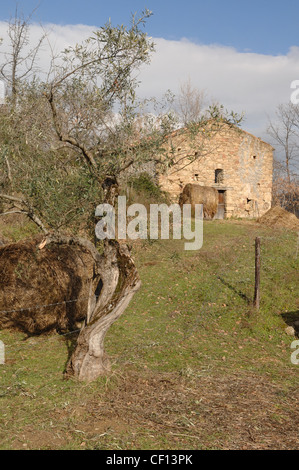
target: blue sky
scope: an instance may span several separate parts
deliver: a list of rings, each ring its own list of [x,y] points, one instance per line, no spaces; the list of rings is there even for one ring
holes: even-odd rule
[[[299,0],[197,0],[97,0],[41,0],[36,18],[45,23],[68,24],[82,24],[96,26],[100,26],[110,18],[114,24],[127,23],[131,12],[140,11],[145,7],[153,11],[154,15],[148,22],[146,29],[151,36],[174,40],[185,38],[197,44],[219,44],[233,47],[240,51],[275,55],[287,53],[290,47],[295,45],[299,46],[298,22],[299,16]],[[14,10],[15,1],[11,0],[1,0],[0,20],[6,20]],[[31,11],[37,4],[39,0],[18,0],[19,7],[25,12]]]
[[[209,103],[216,102],[223,104],[226,109],[245,114],[244,129],[266,140],[269,138],[266,131],[269,124],[269,116],[273,121],[278,104],[289,102],[291,94],[291,83],[299,78],[299,0],[126,0],[40,0],[40,5],[34,17],[36,23],[31,30],[30,40],[34,45],[44,32],[38,22],[42,22],[48,34],[49,43],[56,53],[71,45],[81,42],[92,34],[94,28],[102,26],[110,18],[114,25],[123,23],[128,24],[132,13],[141,11],[146,7],[153,11],[153,16],[147,21],[146,30],[153,39],[157,47],[150,64],[142,68],[138,74],[140,85],[138,93],[141,98],[155,97],[159,99],[169,89],[177,96],[180,91],[180,85],[190,79],[192,86],[205,92]],[[12,0],[0,0],[0,38],[4,39],[0,49],[1,54],[9,51],[6,20],[14,14],[16,2]],[[44,45],[39,58],[40,71],[46,73],[49,67],[50,53]],[[18,0],[19,9],[28,15],[37,5],[39,0]]]

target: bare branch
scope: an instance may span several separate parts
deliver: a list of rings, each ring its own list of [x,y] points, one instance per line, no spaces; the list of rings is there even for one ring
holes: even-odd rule
[[[30,203],[18,197],[13,196],[1,193],[0,194],[0,199],[3,199],[7,201],[12,202],[14,207],[19,210],[19,212],[24,214],[30,218],[45,234],[49,234],[49,231],[41,220],[35,213]]]
[[[8,29],[7,33],[9,40],[10,52],[4,54],[5,59],[4,63],[0,66],[0,74],[10,86],[13,100],[13,104],[16,100],[18,91],[18,85],[21,80],[29,77],[35,70],[35,66],[37,59],[38,52],[40,51],[41,46],[45,39],[47,33],[44,33],[38,41],[36,45],[28,49],[30,41],[30,25],[32,17],[38,7],[38,5],[27,18],[24,18],[23,14],[18,12],[18,7],[16,7],[15,15],[8,23]]]
[[[12,186],[12,176],[10,164],[7,155],[6,157],[6,154],[4,158],[6,163],[7,169],[7,175],[10,183]]]
[[[80,150],[83,156],[84,160],[95,175],[98,175],[98,166],[94,158],[92,153],[85,146],[85,145],[69,135],[64,133],[62,130],[61,124],[59,120],[56,105],[54,99],[53,90],[51,89],[50,93],[45,95],[50,105],[52,113],[54,126],[58,137],[61,142],[69,144],[76,148]]]

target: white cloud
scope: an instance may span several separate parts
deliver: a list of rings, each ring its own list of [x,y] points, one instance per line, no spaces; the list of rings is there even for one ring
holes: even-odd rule
[[[140,76],[142,82],[141,89],[144,94],[146,90],[151,94],[158,94],[163,90],[169,88],[176,92],[180,82],[190,78],[193,85],[206,90],[209,96],[223,104],[227,108],[239,112],[245,111],[246,118],[243,128],[260,136],[264,136],[267,125],[267,115],[273,115],[278,104],[289,100],[291,92],[290,86],[292,81],[299,77],[299,48],[293,47],[287,56],[274,56],[239,52],[232,48],[215,45],[198,45],[185,40],[177,41],[170,41],[160,38],[155,40],[157,52],[148,68],[143,70]]]
[[[67,25],[65,26],[53,24],[47,24],[42,27],[37,24],[32,24],[30,30],[30,42],[28,47],[36,45],[41,37],[47,32],[47,37],[44,41],[41,47],[37,65],[41,71],[47,74],[51,61],[52,55],[56,55],[63,50],[71,45],[73,46],[77,43],[79,43],[88,38],[96,28],[94,27],[83,25]],[[0,38],[3,38],[3,42],[0,48],[2,55],[0,61],[9,50],[9,44],[7,34],[7,24],[4,22],[0,22]]]
[[[250,52],[239,52],[232,48],[219,45],[202,45],[193,43],[185,39],[178,41],[172,41],[161,38],[153,38],[156,45],[156,52],[153,56],[151,64],[142,68],[139,75],[141,82],[139,93],[143,96],[151,96],[160,97],[167,89],[171,89],[174,93],[178,92],[180,83],[190,78],[193,85],[206,90],[209,96],[223,104],[227,108],[239,112],[245,111],[246,119],[242,127],[258,136],[265,137],[265,130],[267,126],[267,115],[273,116],[277,104],[289,101],[291,92],[290,85],[293,80],[299,79],[299,47],[292,47],[287,55],[276,56],[257,54]],[[46,25],[45,30],[50,31],[49,40],[57,52],[88,37],[96,28],[83,25]],[[50,56],[48,46],[44,45],[42,54],[39,63],[41,69],[47,71]],[[31,32],[32,43],[41,35],[41,26],[34,25]],[[5,37],[6,25],[0,21],[0,37]],[[0,50],[6,47],[4,43]]]

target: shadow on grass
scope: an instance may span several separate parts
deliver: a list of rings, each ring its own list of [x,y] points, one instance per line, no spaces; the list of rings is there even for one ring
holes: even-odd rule
[[[292,326],[295,330],[296,335],[299,339],[299,310],[292,312],[282,313],[281,316],[285,322],[288,326]]]
[[[218,276],[218,278],[224,286],[228,287],[231,290],[243,300],[249,305],[253,304],[252,303],[252,299],[251,299],[244,293],[238,289],[236,288],[220,276]]]
[[[64,373],[66,373],[67,365],[74,351],[77,344],[77,341],[80,331],[75,331],[64,336],[64,340],[67,348],[67,352],[68,354],[67,359],[64,366]]]

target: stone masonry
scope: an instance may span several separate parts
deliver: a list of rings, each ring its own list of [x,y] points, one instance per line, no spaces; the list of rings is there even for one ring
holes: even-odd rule
[[[272,146],[247,132],[236,127],[224,124],[218,132],[207,133],[206,137],[203,132],[194,136],[184,129],[174,132],[170,137],[166,151],[175,164],[169,167],[165,173],[159,176],[159,182],[163,190],[167,191],[175,202],[179,195],[186,184],[191,183],[217,188],[219,195],[219,204],[224,205],[223,217],[227,218],[234,217],[249,217],[254,218],[262,215],[270,209],[272,196],[273,150]]]

